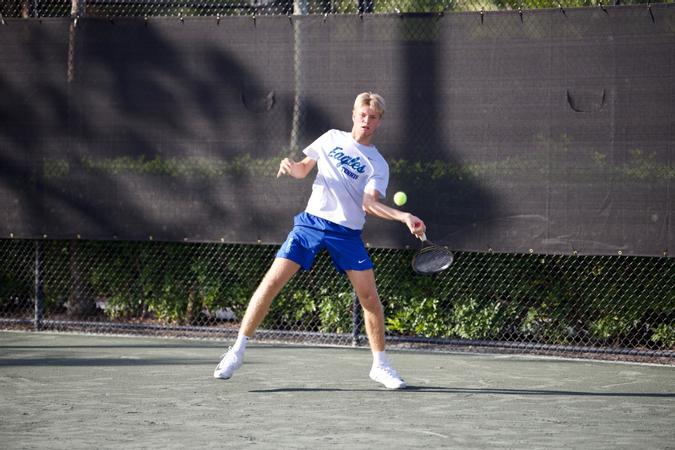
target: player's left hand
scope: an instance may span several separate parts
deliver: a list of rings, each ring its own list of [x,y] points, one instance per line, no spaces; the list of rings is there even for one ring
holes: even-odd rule
[[[297,163],[288,158],[284,158],[280,163],[278,172],[277,173],[277,178],[278,178],[282,175],[286,174],[287,175],[292,175],[292,170],[293,166]]]

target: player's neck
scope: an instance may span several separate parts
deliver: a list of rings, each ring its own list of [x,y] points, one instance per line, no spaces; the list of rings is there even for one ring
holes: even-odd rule
[[[373,144],[371,144],[373,136],[371,135],[360,135],[352,131],[352,138],[359,144],[366,146],[370,146]]]

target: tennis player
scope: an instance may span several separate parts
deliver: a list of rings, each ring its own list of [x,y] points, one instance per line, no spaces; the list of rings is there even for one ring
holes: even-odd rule
[[[389,176],[388,165],[372,142],[385,110],[385,100],[378,94],[366,92],[356,96],[352,114],[353,126],[351,132],[329,130],[304,150],[305,158],[298,162],[285,158],[280,164],[278,176],[287,175],[297,179],[305,178],[317,165],[318,171],[306,209],[295,217],[294,226],[262,281],[252,296],[241,324],[236,342],[224,355],[214,371],[214,378],[229,379],[242,364],[247,343],[267,314],[274,298],[299,269],[309,270],[317,253],[324,248],[328,251],[337,270],[347,275],[363,307],[366,330],[373,356],[373,364],[369,374],[370,378],[390,389],[406,388],[406,383],[392,366],[385,352],[385,330],[383,309],[377,291],[372,262],[361,238],[366,213],[385,219],[400,221],[415,235],[420,236],[427,230],[423,221],[414,215],[383,204],[380,200],[385,197]]]

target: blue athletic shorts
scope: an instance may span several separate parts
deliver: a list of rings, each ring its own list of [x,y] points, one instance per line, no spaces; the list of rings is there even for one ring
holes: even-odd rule
[[[373,265],[361,238],[361,231],[348,228],[310,214],[305,211],[294,217],[294,226],[283,245],[277,253],[277,257],[291,260],[300,265],[303,270],[311,270],[314,259],[320,250],[327,249],[337,270],[341,272],[348,270],[365,270],[372,269]]]

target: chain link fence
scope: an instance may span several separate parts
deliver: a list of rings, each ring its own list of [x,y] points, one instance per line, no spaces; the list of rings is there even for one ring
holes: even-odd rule
[[[370,249],[387,318],[388,340],[407,346],[432,346],[484,348],[518,351],[634,356],[673,362],[675,345],[675,266],[671,257],[642,257],[477,253],[463,252],[456,255],[456,263],[447,271],[435,276],[416,276],[409,267],[414,250]],[[8,329],[75,331],[212,338],[234,338],[250,296],[274,257],[276,246],[199,243],[22,240],[0,239],[0,327]],[[300,272],[278,296],[257,336],[262,339],[324,344],[366,344],[358,306],[349,283],[332,268],[328,255],[322,254],[311,272]]]
[[[409,267],[414,249],[371,248],[379,287],[385,309],[388,340],[404,347],[494,349],[509,351],[638,358],[671,363],[675,362],[675,266],[673,257],[596,256],[577,254],[511,254],[491,252],[460,252],[450,270],[431,277],[415,275]],[[274,257],[276,246],[220,243],[5,239],[0,239],[0,329],[75,331],[211,338],[233,338],[250,297]],[[266,0],[235,1],[107,0],[6,0],[1,6],[2,17],[115,17],[328,14],[389,14],[511,10],[542,8],[604,7],[607,3],[583,0],[537,0],[519,1],[483,0],[450,1],[398,0],[367,1],[315,0],[298,1]],[[312,271],[299,273],[279,295],[257,336],[264,339],[323,344],[365,344],[359,306],[347,280],[335,272],[327,255],[322,253]],[[623,0],[619,4],[649,3]]]
[[[196,2],[192,0],[7,0],[3,3],[1,14],[6,17],[65,17],[69,16],[88,17],[122,17],[165,16],[174,17],[207,16],[262,15],[324,14],[360,14],[369,13],[382,14],[437,13],[469,11],[482,12],[504,10],[523,10],[543,8],[603,7],[610,5],[623,5],[665,3],[672,3],[668,0],[612,0],[608,1],[598,0],[238,0],[204,0]]]

